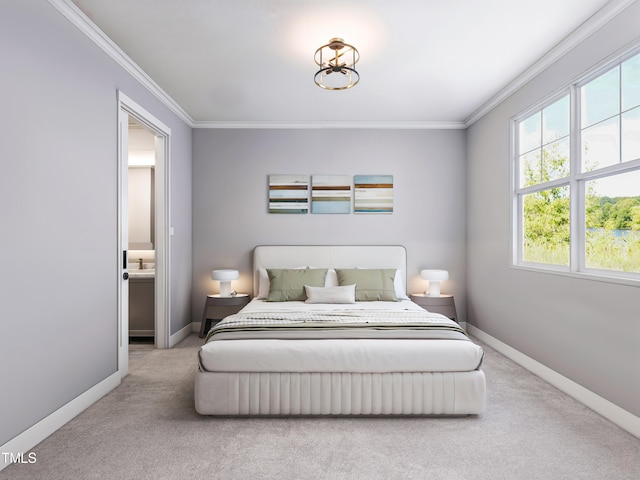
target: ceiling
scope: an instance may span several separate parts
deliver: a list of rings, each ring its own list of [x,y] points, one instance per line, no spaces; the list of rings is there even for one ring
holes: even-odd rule
[[[566,45],[581,32],[583,37],[625,0],[319,0],[71,0],[93,22],[184,110],[193,126],[363,125],[446,126],[463,128],[491,102],[522,80],[522,75],[559,43]],[[333,37],[341,37],[358,48],[361,58],[357,66],[361,77],[359,85],[344,91],[326,91],[314,85],[314,51]]]

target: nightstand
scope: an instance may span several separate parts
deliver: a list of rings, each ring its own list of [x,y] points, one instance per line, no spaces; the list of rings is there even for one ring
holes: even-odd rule
[[[202,339],[212,326],[212,322],[218,322],[227,316],[237,313],[246,305],[250,302],[250,298],[249,294],[244,294],[240,293],[230,297],[222,297],[218,294],[208,295],[206,301],[204,308],[199,336]]]
[[[424,294],[411,294],[410,296],[411,300],[430,312],[439,313],[448,317],[457,322],[458,322],[453,295],[444,294],[436,297],[428,296]]]

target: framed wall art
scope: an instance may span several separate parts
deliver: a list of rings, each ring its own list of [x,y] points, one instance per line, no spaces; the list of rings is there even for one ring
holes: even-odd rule
[[[311,183],[311,212],[315,214],[349,214],[351,211],[351,176],[347,175],[313,175]]]
[[[309,175],[269,175],[269,213],[280,214],[306,214],[309,210]]]
[[[393,175],[354,175],[354,213],[371,213],[375,214],[382,213],[393,213]]]

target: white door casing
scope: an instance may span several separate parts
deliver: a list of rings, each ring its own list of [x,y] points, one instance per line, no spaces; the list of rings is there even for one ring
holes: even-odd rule
[[[169,150],[171,130],[154,116],[122,92],[118,90],[118,200],[118,248],[119,256],[118,323],[118,368],[123,378],[128,372],[128,283],[123,277],[127,270],[122,257],[124,251],[128,249],[127,177],[128,173],[128,119],[130,115],[154,133],[155,139],[155,262],[155,344],[156,348],[169,348],[170,330],[170,290],[169,253],[170,249],[169,238]]]
[[[118,223],[118,250],[117,254],[118,262],[118,293],[117,297],[118,309],[118,369],[122,378],[128,374],[128,346],[129,312],[128,257],[128,129],[129,114],[121,108],[118,111]]]

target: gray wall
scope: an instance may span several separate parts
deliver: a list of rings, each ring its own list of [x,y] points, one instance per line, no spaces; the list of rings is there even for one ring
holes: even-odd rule
[[[3,367],[0,401],[0,446],[117,371],[117,209],[117,92],[118,87],[172,129],[170,191],[172,222],[176,231],[171,243],[172,283],[177,286],[172,293],[171,329],[173,333],[190,322],[191,236],[191,129],[176,117],[47,2],[40,0],[4,0],[0,9],[0,55],[2,59],[0,125],[0,194],[2,287],[0,291],[0,363]]]
[[[603,28],[594,34],[517,92],[468,130],[468,321],[482,330],[583,386],[636,415],[640,414],[640,291],[635,287],[597,281],[524,271],[510,268],[510,224],[509,133],[511,117],[570,81],[636,38],[640,21],[640,3],[636,3]]]
[[[425,291],[425,282],[419,279],[419,269],[428,267],[449,269],[451,280],[443,284],[443,291],[455,293],[459,315],[465,319],[465,207],[466,203],[465,166],[465,131],[296,129],[290,130],[199,130],[193,131],[193,213],[194,243],[193,320],[200,321],[206,293],[218,292],[218,284],[210,279],[211,269],[223,267],[240,269],[241,278],[232,285],[238,291],[251,292],[251,255],[253,247],[262,244],[397,244],[406,246],[408,257],[408,288],[410,292]],[[267,213],[268,174],[394,174],[394,213],[385,215],[319,215],[280,215]]]

